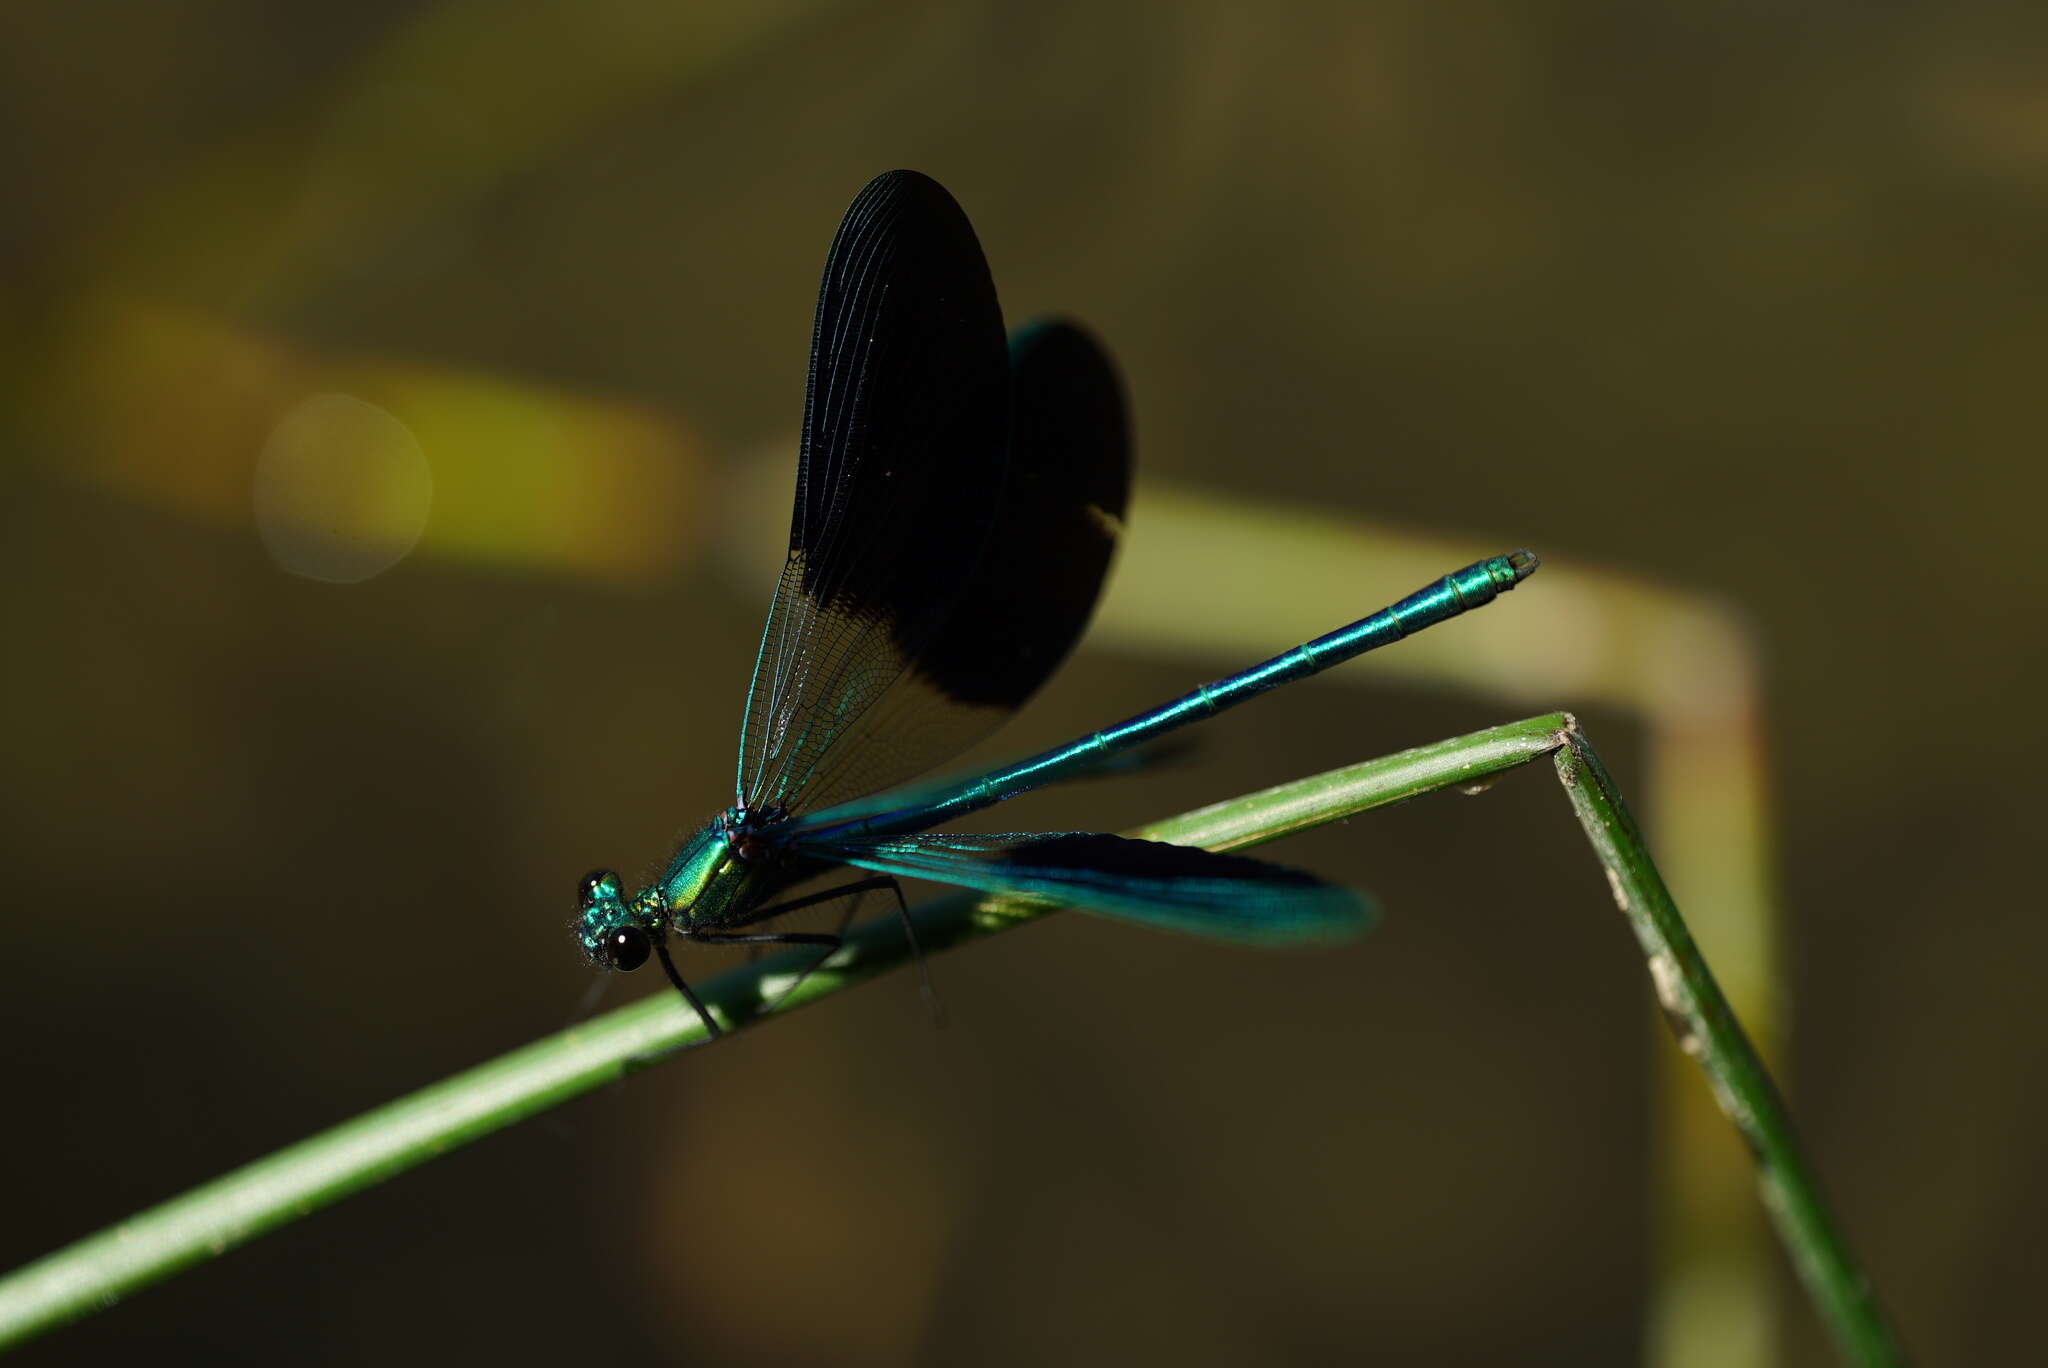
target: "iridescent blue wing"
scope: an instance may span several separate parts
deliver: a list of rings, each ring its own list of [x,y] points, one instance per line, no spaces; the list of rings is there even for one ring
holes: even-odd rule
[[[795,843],[799,850],[879,873],[950,883],[990,893],[1032,895],[1136,921],[1216,938],[1272,944],[1328,941],[1353,936],[1367,928],[1373,918],[1367,902],[1355,892],[1292,869],[1236,855],[1096,833],[995,834],[928,833],[904,837]]]
[[[901,783],[982,737],[1034,691],[1072,644],[1091,611],[1119,529],[1129,471],[1121,395],[1107,358],[1080,330],[1060,323],[1023,333],[1006,355],[993,285],[971,226],[941,186],[912,171],[879,176],[853,202],[832,246],[821,285],[789,553],[760,647],[742,735],[736,796],[744,807],[795,812]]]

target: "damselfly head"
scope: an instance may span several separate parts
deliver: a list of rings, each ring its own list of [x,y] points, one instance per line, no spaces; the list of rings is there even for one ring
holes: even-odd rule
[[[652,948],[652,937],[623,898],[623,888],[616,872],[601,869],[586,875],[578,884],[578,913],[571,928],[587,958],[598,968],[631,972],[645,962]]]

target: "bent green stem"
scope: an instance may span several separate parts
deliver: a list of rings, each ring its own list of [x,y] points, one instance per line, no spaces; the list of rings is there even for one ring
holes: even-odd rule
[[[1759,1155],[1765,1201],[1811,1292],[1846,1353],[1867,1364],[1898,1362],[1897,1351],[1817,1194],[1775,1089],[1690,939],[1610,781],[1568,715],[1557,712],[1329,772],[1155,823],[1132,834],[1219,850],[1250,846],[1443,788],[1466,786],[1551,754],[1632,925],[1681,1041],[1706,1072],[1719,1102]],[[484,1135],[619,1078],[660,1058],[707,1042],[701,1020],[665,991],[480,1065],[266,1157],[0,1278],[0,1348],[11,1346]],[[843,949],[789,990],[807,958],[805,951],[771,958],[698,985],[707,1008],[729,1029],[799,1009],[909,962],[914,952],[898,919],[884,918],[856,929]],[[958,895],[923,904],[913,913],[918,947],[927,955],[1034,921],[1057,908],[1023,899]]]
[[[1762,1200],[1810,1295],[1846,1359],[1860,1365],[1894,1365],[1905,1361],[1879,1310],[1869,1283],[1853,1262],[1821,1198],[1777,1087],[1703,958],[1651,858],[1642,837],[1611,778],[1583,734],[1573,724],[1553,758],[1557,773],[1644,955],[1660,1005],[1681,1049],[1701,1067],[1721,1111],[1744,1139],[1756,1161]]]

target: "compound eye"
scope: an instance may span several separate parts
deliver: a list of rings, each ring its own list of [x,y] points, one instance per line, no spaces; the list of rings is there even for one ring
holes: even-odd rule
[[[604,942],[605,961],[615,970],[629,972],[641,966],[650,954],[650,942],[647,933],[641,927],[628,925],[617,929]]]
[[[613,872],[606,870],[595,870],[583,876],[578,885],[579,908],[587,910],[602,898],[617,896],[620,890],[618,878]]]

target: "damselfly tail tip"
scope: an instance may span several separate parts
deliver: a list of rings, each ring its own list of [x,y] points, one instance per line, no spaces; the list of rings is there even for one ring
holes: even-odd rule
[[[1540,564],[1538,557],[1532,552],[1525,549],[1510,552],[1506,558],[1514,574],[1516,583],[1520,583],[1536,570]]]

